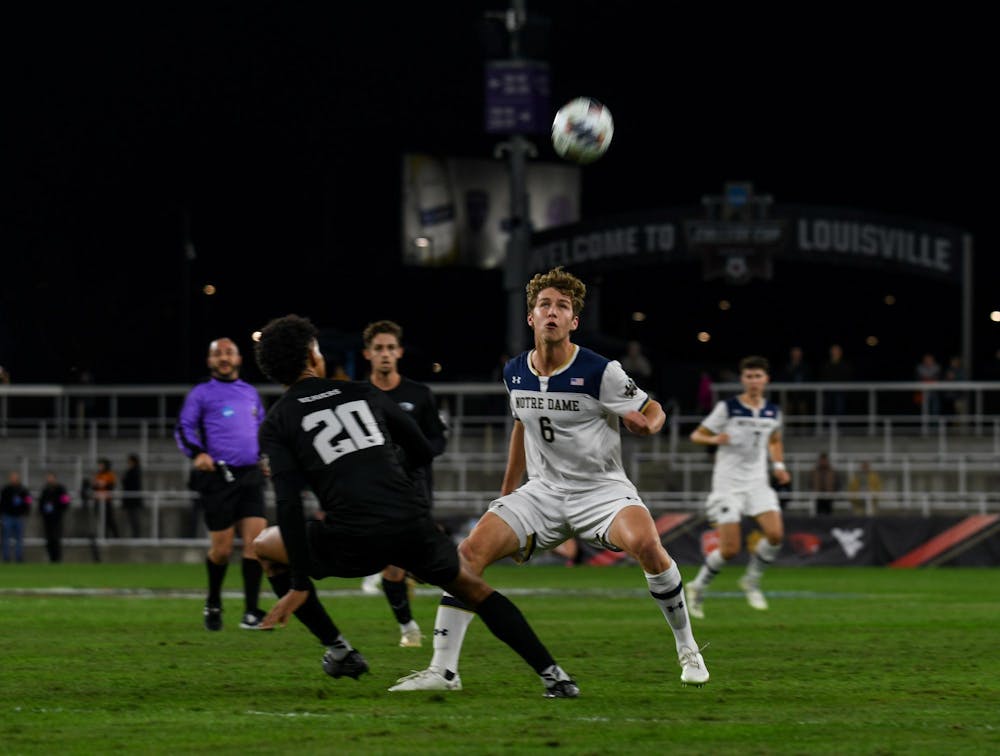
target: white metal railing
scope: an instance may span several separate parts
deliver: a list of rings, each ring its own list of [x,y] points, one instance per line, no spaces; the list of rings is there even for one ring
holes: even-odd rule
[[[998,511],[996,482],[1000,476],[1000,382],[959,382],[934,384],[899,382],[871,384],[772,384],[769,393],[785,407],[798,408],[802,396],[809,396],[808,414],[785,413],[786,460],[793,477],[793,492],[786,496],[789,509],[810,511],[816,496],[805,490],[818,446],[827,451],[845,483],[861,461],[868,461],[881,475],[887,489],[865,503],[868,512],[885,508],[923,514],[939,511]],[[55,468],[73,492],[100,457],[119,453],[122,442],[140,456],[145,471],[183,482],[190,463],[174,449],[171,437],[176,413],[190,385],[116,386],[0,385],[0,464],[19,471],[32,490],[39,487],[45,471]],[[504,470],[511,419],[505,411],[505,392],[500,384],[430,384],[451,427],[447,452],[435,462],[436,480],[447,483],[436,491],[438,511],[456,516],[478,516],[495,496]],[[703,447],[695,447],[687,437],[704,415],[672,414],[664,432],[646,440],[624,435],[624,461],[647,502],[656,510],[697,511],[703,504],[712,467]],[[205,536],[176,535],[178,511],[191,509],[191,492],[169,487],[145,492],[143,541],[156,543],[185,542]],[[908,413],[887,412],[917,391],[964,392],[968,411],[959,415],[932,415],[928,401]],[[841,390],[854,397],[850,415],[823,414],[826,394]],[[74,538],[106,540],[102,515],[86,535],[69,535],[67,543]],[[717,394],[739,392],[739,384],[715,384]],[[833,495],[842,507],[855,496],[843,490]],[[261,386],[265,398],[281,394],[280,386]],[[35,416],[38,401],[51,409]],[[173,518],[172,530],[162,531],[167,518]],[[32,408],[20,407],[21,402],[35,402]],[[670,491],[657,490],[669,481]],[[114,513],[126,524],[117,506]]]
[[[900,382],[793,383],[777,382],[770,384],[769,392],[786,410],[786,417],[808,414],[808,421],[818,432],[833,424],[878,434],[886,417],[906,418],[912,424],[916,417],[923,432],[939,421],[934,406],[944,407],[946,398],[959,398],[962,418],[972,432],[982,433],[981,424],[987,416],[1000,414],[1000,381],[961,381],[929,383],[906,381]],[[123,430],[144,427],[146,433],[165,438],[172,432],[181,402],[192,387],[187,384],[86,386],[50,384],[0,385],[0,438],[25,425],[31,429],[44,420],[50,433],[58,437],[82,436],[95,420],[100,431],[115,437]],[[473,425],[485,417],[495,422],[504,416],[504,389],[501,383],[428,383],[450,419],[454,435],[460,438],[467,423]],[[739,383],[718,383],[713,386],[713,397],[739,393]],[[849,414],[831,414],[830,397],[845,396]],[[257,388],[265,399],[281,394],[282,387],[267,383]],[[925,398],[918,406],[912,402],[916,394]],[[792,411],[805,402],[807,412]],[[932,396],[943,401],[929,401]]]

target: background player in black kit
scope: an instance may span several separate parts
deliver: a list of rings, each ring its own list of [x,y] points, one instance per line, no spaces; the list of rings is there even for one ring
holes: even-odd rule
[[[256,349],[258,364],[269,378],[289,388],[269,411],[260,431],[261,450],[268,461],[278,507],[278,526],[264,530],[254,544],[279,600],[264,619],[263,628],[285,625],[293,612],[327,647],[322,668],[333,677],[349,676],[356,679],[369,669],[366,661],[345,639],[317,599],[310,577],[361,577],[392,563],[458,596],[482,618],[491,632],[514,649],[540,675],[549,698],[577,697],[579,690],[574,681],[559,667],[518,610],[507,598],[493,589],[461,563],[454,543],[434,526],[422,493],[404,469],[394,444],[400,445],[410,466],[429,464],[433,451],[414,422],[397,405],[368,383],[326,380],[326,364],[317,344],[317,331],[309,320],[290,314],[270,322],[262,331]],[[324,519],[305,521],[301,492],[306,485],[314,491],[325,513]]]
[[[427,386],[404,377],[399,371],[398,364],[404,353],[402,342],[402,329],[395,321],[381,320],[370,324],[363,330],[364,357],[370,364],[369,380],[412,417],[431,446],[435,457],[443,453],[446,445],[445,427],[440,418],[433,394]],[[381,577],[381,586],[398,623],[401,635],[399,643],[400,647],[421,647],[422,636],[418,625],[413,618],[408,595],[405,570],[390,564],[378,574],[366,578],[362,585],[366,592],[374,592],[376,581]],[[414,470],[414,476],[422,485],[428,504],[433,506],[433,489],[432,468],[429,464]]]

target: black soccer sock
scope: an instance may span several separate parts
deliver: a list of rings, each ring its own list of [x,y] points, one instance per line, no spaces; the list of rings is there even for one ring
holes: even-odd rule
[[[330,647],[335,644],[341,633],[318,599],[314,585],[309,581],[309,596],[306,601],[294,614],[324,646]],[[286,594],[291,588],[291,577],[288,572],[267,577],[276,596],[280,598]]]
[[[532,629],[518,608],[498,591],[494,592],[476,608],[476,612],[494,635],[508,645],[524,659],[539,675],[556,662]]]
[[[220,565],[215,563],[206,556],[206,564],[208,575],[208,590],[207,605],[215,607],[221,607],[221,591],[228,565],[224,563]]]
[[[261,563],[256,559],[242,558],[242,573],[244,588],[245,606],[246,612],[255,612],[258,608],[258,602],[263,571]]]
[[[382,587],[386,597],[398,623],[403,626],[413,620],[408,594],[408,588],[405,577],[402,581],[389,581],[383,576],[382,583]]]

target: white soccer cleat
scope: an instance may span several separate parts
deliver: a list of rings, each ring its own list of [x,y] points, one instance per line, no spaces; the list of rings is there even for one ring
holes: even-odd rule
[[[744,591],[748,603],[753,609],[762,611],[768,609],[768,603],[764,595],[756,584],[750,581],[744,575],[738,582],[739,587]]]
[[[418,648],[422,646],[422,634],[418,627],[402,632],[399,643],[399,646],[405,648]]]
[[[369,595],[377,595],[382,593],[381,587],[382,577],[380,572],[363,578],[361,585],[362,592]]]
[[[389,688],[389,692],[418,691],[462,691],[461,679],[457,673],[449,680],[442,674],[432,669],[425,669],[411,674],[399,679],[395,685]]]
[[[682,668],[681,681],[683,685],[700,687],[706,684],[709,680],[710,676],[701,653],[686,646],[682,646],[678,656],[679,663]]]
[[[699,587],[694,584],[685,584],[685,594],[687,602],[688,613],[690,617],[698,619],[704,619],[703,601],[704,595],[704,591]]]

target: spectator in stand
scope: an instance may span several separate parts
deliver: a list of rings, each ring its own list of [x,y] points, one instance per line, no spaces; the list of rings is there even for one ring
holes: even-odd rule
[[[11,379],[9,372],[2,366],[0,366],[0,384],[10,385]]]
[[[810,489],[817,494],[816,502],[816,515],[832,515],[833,509],[834,497],[830,495],[840,490],[839,475],[830,462],[829,455],[825,452],[821,452],[816,464],[810,475]]]
[[[139,457],[135,454],[129,454],[127,458],[126,469],[122,479],[122,507],[125,511],[129,524],[132,538],[141,538],[141,510],[143,506],[142,493],[142,472]]]
[[[627,344],[627,351],[620,361],[622,368],[639,383],[645,385],[652,385],[653,366],[647,357],[643,352],[640,342],[636,340],[630,340]]]
[[[820,381],[829,383],[848,382],[853,379],[853,367],[845,360],[843,350],[840,344],[834,342],[829,349],[829,359],[822,367],[819,373]],[[842,415],[846,413],[847,393],[839,389],[824,391],[824,413],[828,415]]]
[[[915,368],[915,378],[922,383],[933,384],[939,382],[941,378],[941,367],[932,353],[925,353]],[[922,406],[926,402],[927,413],[933,415],[940,414],[940,394],[936,391],[916,392],[914,397],[917,404]]]
[[[968,411],[968,401],[966,392],[949,390],[943,393],[944,407],[945,412],[952,415],[965,415]],[[951,382],[968,380],[961,356],[955,355],[950,358],[943,380]]]
[[[92,481],[92,487],[95,507],[99,517],[100,509],[104,509],[105,537],[120,537],[113,511],[113,491],[117,485],[117,477],[111,468],[112,466],[110,460],[106,458],[98,459],[98,470]]]
[[[792,346],[789,351],[789,357],[778,378],[779,382],[801,384],[812,380],[812,371],[805,361],[803,349],[799,346]],[[804,390],[800,392],[791,392],[786,406],[788,410],[787,414],[807,415],[811,414],[810,392]]]
[[[872,469],[868,461],[861,461],[859,470],[852,475],[848,483],[848,488],[852,495],[850,500],[854,514],[863,515],[869,512],[873,514],[877,511],[878,495],[882,490],[882,482],[879,474]]]
[[[57,563],[62,561],[62,523],[64,516],[70,505],[70,496],[65,486],[58,482],[56,475],[50,472],[46,476],[46,482],[40,494],[39,501],[40,512],[43,520],[46,542],[46,549],[51,562]]]
[[[2,544],[2,557],[4,562],[10,562],[12,555],[16,562],[23,562],[23,549],[24,519],[30,510],[33,500],[29,491],[21,482],[20,474],[13,470],[9,475],[7,485],[0,489],[0,523],[2,523],[2,533],[0,537]],[[14,546],[12,553],[10,548],[11,540]]]

